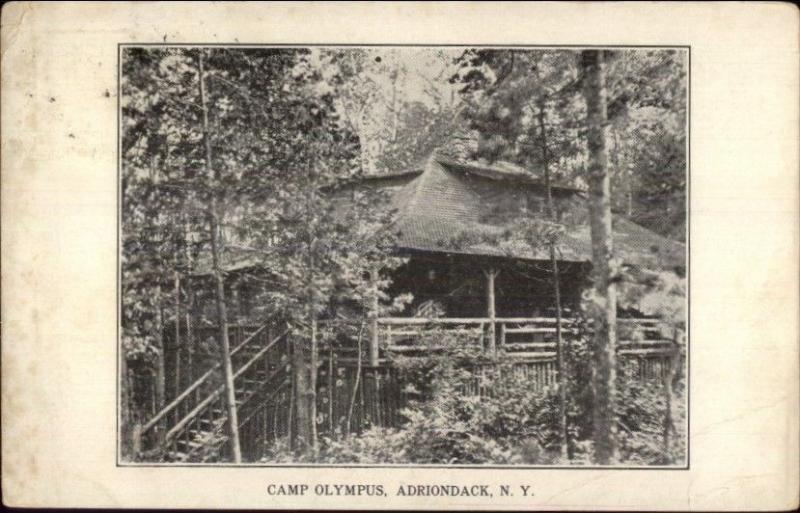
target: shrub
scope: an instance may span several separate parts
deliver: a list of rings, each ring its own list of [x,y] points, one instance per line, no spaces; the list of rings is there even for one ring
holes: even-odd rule
[[[339,438],[321,438],[316,453],[292,453],[285,444],[275,444],[265,457],[265,461],[335,463],[498,464],[591,464],[593,455],[592,430],[591,361],[587,343],[588,335],[584,328],[578,341],[570,342],[566,356],[568,367],[567,394],[567,415],[570,444],[568,461],[562,460],[559,421],[559,395],[556,387],[537,388],[531,375],[519,372],[513,360],[504,355],[489,357],[467,336],[432,330],[421,343],[441,348],[423,358],[396,358],[394,364],[401,368],[419,396],[402,411],[406,421],[400,429],[371,427],[358,436]],[[632,366],[621,366],[619,374],[618,419],[621,462],[635,464],[666,464],[682,462],[684,457],[682,382],[680,376],[676,380],[672,413],[675,429],[671,434],[669,451],[665,455],[663,434],[666,404],[663,386],[660,381],[641,381],[635,377]]]

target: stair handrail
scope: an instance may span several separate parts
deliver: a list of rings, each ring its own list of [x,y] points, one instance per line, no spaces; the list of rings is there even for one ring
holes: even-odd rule
[[[151,429],[170,412],[174,409],[193,392],[209,379],[217,369],[221,367],[221,362],[216,362],[213,366],[188,387],[179,395],[157,413],[142,427],[141,434],[143,435]],[[241,343],[231,350],[230,355],[233,356],[243,348],[250,343],[270,325],[270,322],[274,316],[271,316],[265,323],[249,336]]]
[[[274,397],[277,393],[281,391],[288,385],[290,380],[284,379],[279,386],[274,389],[261,404],[262,405],[266,403]],[[245,418],[239,422],[240,427],[244,425],[252,419],[258,412],[257,409]],[[215,434],[219,433],[224,425],[223,423],[222,425],[215,427],[212,432]],[[196,452],[197,449],[188,451],[190,455]]]
[[[220,385],[202,401],[171,428],[166,434],[164,440],[168,441],[184,428],[188,423],[215,399],[221,394],[224,389],[224,385]],[[289,332],[288,328],[277,336],[253,356],[241,367],[233,374],[233,381],[239,377],[245,372],[259,359]]]

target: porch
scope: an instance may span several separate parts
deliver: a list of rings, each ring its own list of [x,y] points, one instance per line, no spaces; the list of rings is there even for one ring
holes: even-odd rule
[[[559,320],[554,317],[507,318],[490,317],[476,318],[429,318],[383,317],[369,321],[368,337],[364,337],[366,343],[360,344],[351,336],[330,350],[338,354],[338,361],[344,364],[356,363],[360,355],[363,364],[375,367],[390,364],[397,354],[407,357],[422,357],[427,353],[446,350],[446,346],[431,340],[437,338],[457,338],[460,343],[476,347],[491,355],[501,354],[511,357],[520,362],[541,362],[554,361],[557,356],[559,331],[565,347],[580,339],[586,330],[586,323],[576,318],[563,318]],[[668,357],[674,350],[674,342],[664,323],[657,318],[632,317],[617,319],[618,332],[617,351],[620,356],[654,359]],[[325,320],[318,323],[321,329],[333,329],[335,325],[354,324],[348,321]],[[358,332],[365,332],[364,325]]]

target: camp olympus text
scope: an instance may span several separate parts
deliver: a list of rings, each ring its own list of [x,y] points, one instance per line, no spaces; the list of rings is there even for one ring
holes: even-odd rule
[[[269,484],[266,491],[269,496],[302,496],[312,493],[318,496],[360,496],[387,497],[386,489],[383,485],[377,484]],[[442,497],[494,497],[488,485],[422,485],[400,484],[395,491],[395,496]],[[504,496],[511,495],[509,486],[500,486],[500,494]],[[522,496],[532,496],[528,486],[522,486]]]

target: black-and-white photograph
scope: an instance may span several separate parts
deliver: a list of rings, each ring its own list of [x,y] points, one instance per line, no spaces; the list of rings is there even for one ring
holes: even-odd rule
[[[688,468],[688,140],[689,48],[678,47],[263,46],[121,45],[119,51],[119,282],[118,463],[125,465],[250,465]]]

